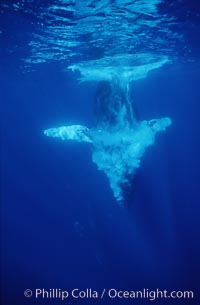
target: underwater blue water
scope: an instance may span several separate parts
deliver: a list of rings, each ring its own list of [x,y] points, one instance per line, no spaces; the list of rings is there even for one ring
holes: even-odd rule
[[[1,296],[3,305],[44,304],[65,304],[60,300],[38,300],[25,298],[23,294],[25,289],[43,288],[47,289],[54,288],[68,289],[75,288],[99,290],[103,288],[113,288],[125,290],[149,289],[190,290],[195,291],[195,300],[157,300],[155,304],[199,304],[200,246],[199,230],[200,208],[200,195],[199,188],[200,174],[199,107],[200,93],[199,87],[200,71],[199,57],[200,53],[199,28],[199,5],[197,1],[182,1],[182,15],[176,12],[179,18],[179,25],[189,47],[192,61],[187,60],[189,52],[183,56],[185,60],[177,60],[171,65],[164,66],[159,70],[150,72],[148,77],[137,81],[131,87],[137,118],[141,120],[167,116],[171,117],[173,124],[163,135],[158,135],[155,145],[149,148],[144,155],[133,183],[133,198],[126,208],[119,207],[114,199],[106,177],[91,161],[91,153],[87,144],[72,143],[53,141],[43,135],[43,130],[57,124],[66,124],[80,123],[90,127],[94,125],[94,101],[97,87],[96,83],[82,83],[78,85],[76,79],[63,62],[54,62],[42,63],[28,71],[24,70],[23,58],[27,58],[30,50],[26,45],[33,29],[34,17],[9,8],[3,12],[1,23],[3,41],[1,69],[1,93],[2,107],[1,152],[2,250],[2,276],[3,282]],[[147,304],[149,300],[112,300],[72,299],[66,304]],[[187,27],[184,17],[188,11]]]

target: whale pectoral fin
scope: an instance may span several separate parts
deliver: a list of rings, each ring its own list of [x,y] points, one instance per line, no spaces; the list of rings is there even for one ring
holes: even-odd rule
[[[148,124],[155,133],[162,131],[165,131],[167,127],[168,127],[172,124],[172,120],[168,117],[164,117],[166,118],[157,119],[153,119],[148,121]]]
[[[44,131],[44,134],[49,137],[55,137],[60,138],[63,140],[73,140],[79,142],[86,142],[91,143],[93,142],[90,135],[90,129],[87,128],[87,127],[80,125],[73,125],[69,126],[63,126],[55,128],[51,128]]]

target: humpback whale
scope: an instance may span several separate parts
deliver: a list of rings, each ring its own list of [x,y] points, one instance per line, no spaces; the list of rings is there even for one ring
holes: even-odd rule
[[[83,81],[99,81],[96,97],[95,109],[96,125],[90,128],[80,125],[61,126],[44,130],[44,134],[49,137],[56,137],[62,140],[82,142],[86,142],[91,146],[92,158],[98,169],[104,172],[108,178],[115,199],[120,203],[125,203],[127,192],[130,192],[132,187],[132,181],[136,171],[140,166],[141,159],[146,149],[150,146],[154,144],[155,136],[158,132],[165,131],[167,127],[171,125],[171,119],[168,117],[148,120],[138,121],[133,109],[133,104],[130,95],[130,90],[129,86],[131,81],[145,77],[150,70],[158,68],[168,61],[166,58],[160,58],[156,62],[148,63],[144,65],[132,68],[132,69],[122,61],[119,68],[119,62],[112,58],[112,62],[109,62],[109,68],[105,58],[102,60],[74,66],[69,68],[74,70],[78,69],[81,73]]]

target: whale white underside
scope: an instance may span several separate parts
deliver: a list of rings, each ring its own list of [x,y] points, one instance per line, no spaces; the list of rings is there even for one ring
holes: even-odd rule
[[[63,126],[55,128],[51,128],[44,131],[44,134],[49,137],[54,137],[69,141],[86,142],[90,144],[92,148],[92,160],[97,165],[98,169],[103,171],[109,179],[110,186],[117,201],[122,202],[124,199],[124,188],[131,187],[131,180],[130,178],[134,176],[136,169],[140,167],[140,161],[146,149],[154,143],[156,133],[165,130],[171,123],[171,119],[167,118],[161,118],[148,121],[142,121],[137,123],[133,129],[126,127],[126,128],[113,131],[98,129],[94,128],[90,129],[84,126],[80,125]]]

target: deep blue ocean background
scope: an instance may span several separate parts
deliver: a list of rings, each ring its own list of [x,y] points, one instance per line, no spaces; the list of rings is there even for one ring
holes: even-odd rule
[[[166,132],[157,136],[155,145],[146,151],[134,181],[134,198],[128,207],[122,208],[118,206],[112,194],[106,176],[92,163],[90,148],[85,144],[56,141],[43,135],[43,130],[56,125],[79,123],[90,127],[94,125],[94,102],[97,84],[77,84],[77,80],[71,72],[66,72],[65,65],[57,63],[38,65],[35,71],[24,72],[22,68],[21,54],[28,52],[24,47],[23,28],[30,24],[25,19],[14,20],[12,14],[4,15],[2,27],[7,34],[3,42],[3,48],[1,56],[1,99],[2,103],[1,122],[1,161],[2,257],[2,305],[47,304],[146,304],[149,300],[73,300],[67,301],[26,299],[23,294],[25,289],[43,288],[47,289],[54,288],[68,289],[75,288],[91,288],[98,290],[105,288],[114,288],[126,290],[148,289],[191,290],[195,292],[195,300],[156,300],[154,304],[199,304],[200,244],[199,224],[200,220],[200,127],[199,123],[200,111],[200,64],[195,62],[187,63],[175,63],[151,72],[147,78],[134,83],[131,89],[139,120],[167,116],[171,117],[173,122]],[[200,43],[195,37],[196,33],[192,33],[189,42],[198,58]],[[13,52],[4,52],[13,44],[19,45]]]

